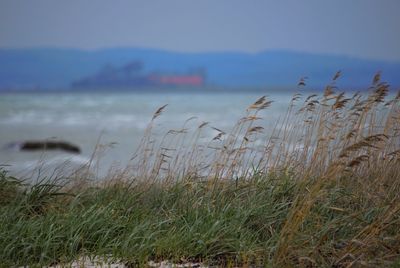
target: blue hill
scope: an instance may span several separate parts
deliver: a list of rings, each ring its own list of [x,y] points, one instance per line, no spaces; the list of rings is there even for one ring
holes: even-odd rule
[[[338,70],[342,70],[343,76],[338,83],[342,87],[364,88],[368,86],[374,74],[378,71],[382,71],[382,78],[393,86],[400,86],[400,63],[360,59],[343,56],[314,54],[286,51],[269,51],[253,54],[233,52],[193,53],[181,53],[150,49],[128,48],[117,48],[92,51],[69,49],[63,49],[41,48],[42,49],[0,49],[0,89],[22,89],[33,88],[62,89],[69,88],[73,82],[96,73],[107,65],[119,67],[133,61],[141,61],[144,65],[143,72],[174,72],[181,73],[194,68],[202,68],[206,69],[207,82],[213,85],[235,87],[252,87],[267,86],[292,87],[296,85],[300,77],[307,76],[310,86],[319,87],[326,85]]]

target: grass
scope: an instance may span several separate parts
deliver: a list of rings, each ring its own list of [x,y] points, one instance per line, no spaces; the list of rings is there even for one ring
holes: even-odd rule
[[[277,122],[272,122],[272,132],[267,135],[260,115],[273,103],[263,96],[247,108],[244,116],[228,133],[205,122],[190,130],[186,121],[181,129],[168,131],[162,139],[153,139],[154,123],[166,107],[159,108],[154,115],[131,164],[124,170],[114,171],[103,181],[89,181],[92,161],[78,173],[65,178],[43,178],[32,185],[12,177],[3,169],[0,174],[0,258],[4,267],[28,265],[39,266],[69,262],[83,256],[101,256],[113,260],[119,260],[129,266],[145,266],[149,261],[170,260],[174,262],[200,261],[209,265],[271,267],[399,267],[400,260],[400,94],[386,101],[389,86],[380,80],[379,73],[375,76],[368,95],[355,94],[350,97],[341,93],[335,93],[338,73],[321,96],[310,96],[300,99],[298,94],[294,95],[286,114]],[[215,137],[206,144],[201,141],[202,133],[208,128],[215,131]],[[301,79],[300,88],[306,84]]]

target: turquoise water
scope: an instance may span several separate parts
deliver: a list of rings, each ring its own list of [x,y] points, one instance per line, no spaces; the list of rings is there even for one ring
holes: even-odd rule
[[[209,126],[216,127],[228,133],[236,121],[245,115],[245,111],[248,106],[264,94],[274,101],[270,108],[262,112],[263,120],[259,123],[264,126],[266,132],[273,127],[273,123],[281,116],[286,109],[291,97],[288,93],[251,92],[251,93],[112,93],[31,93],[0,94],[0,164],[7,165],[9,170],[14,174],[28,176],[33,170],[39,166],[44,170],[51,170],[58,166],[67,166],[73,168],[88,162],[97,144],[101,144],[106,151],[101,156],[101,169],[98,173],[103,174],[111,166],[125,166],[135,151],[138,145],[146,127],[150,121],[154,112],[162,105],[168,104],[163,113],[156,121],[155,138],[160,138],[167,130],[180,128],[187,119],[192,118],[187,124],[187,128],[195,128],[203,122],[210,122],[208,126],[202,133],[201,140],[207,141],[213,138],[217,132]],[[44,140],[47,139],[61,139],[78,145],[83,152],[78,155],[55,151],[51,152],[21,152],[7,145],[11,143],[26,140]]]

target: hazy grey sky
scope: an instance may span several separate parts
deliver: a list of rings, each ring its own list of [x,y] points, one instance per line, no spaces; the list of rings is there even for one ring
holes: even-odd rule
[[[365,58],[379,59],[400,60],[400,0],[337,0],[333,1],[313,0],[262,0],[121,0],[0,0],[0,47],[67,47],[91,49],[126,46],[158,48],[177,51],[222,51],[229,50],[253,52],[271,49],[286,49],[319,53],[328,53],[341,54]]]

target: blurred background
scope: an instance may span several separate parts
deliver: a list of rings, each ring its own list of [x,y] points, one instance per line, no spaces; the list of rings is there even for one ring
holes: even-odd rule
[[[99,144],[106,150],[101,159],[102,174],[113,165],[125,166],[129,162],[153,114],[160,106],[168,104],[161,118],[157,119],[158,136],[170,129],[180,128],[190,117],[189,127],[195,128],[203,122],[227,132],[244,113],[247,107],[259,97],[266,95],[275,102],[262,116],[267,127],[282,116],[294,92],[322,92],[338,70],[342,74],[335,84],[342,91],[367,91],[375,74],[381,71],[381,76],[395,91],[400,85],[400,2],[396,0],[319,1],[315,0],[297,1],[293,0],[271,1],[204,0],[200,1],[174,0],[164,1],[108,0],[66,1],[38,0],[1,0],[0,5],[0,163],[16,174],[29,174],[38,167],[51,169],[66,162],[73,168],[88,162]],[[76,155],[63,151],[22,151],[22,145],[28,141],[63,141],[79,146],[81,153]],[[216,135],[216,130],[209,126],[200,139],[207,141]],[[301,78],[305,78],[305,85],[297,86]]]

